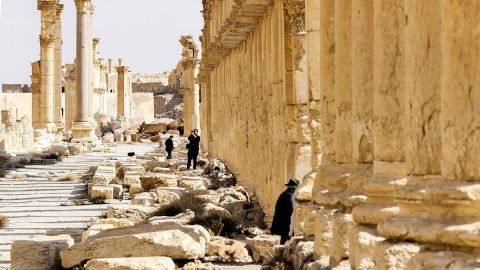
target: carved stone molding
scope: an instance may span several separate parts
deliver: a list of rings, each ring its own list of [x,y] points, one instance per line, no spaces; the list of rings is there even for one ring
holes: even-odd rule
[[[95,5],[93,4],[93,0],[74,0],[77,12],[82,13],[86,13],[89,15],[93,15],[95,10]]]
[[[58,4],[58,0],[38,0],[37,3],[37,9],[42,11],[43,10],[54,10],[56,9]]]
[[[305,1],[303,0],[284,0],[285,13],[287,15],[291,25],[292,33],[297,34],[301,34],[305,33]]]
[[[31,90],[33,94],[38,93],[42,92],[41,91],[40,89],[40,85],[38,84],[32,84],[31,86]]]
[[[64,9],[64,5],[62,4],[58,4],[56,7],[56,15],[58,19],[62,13]]]

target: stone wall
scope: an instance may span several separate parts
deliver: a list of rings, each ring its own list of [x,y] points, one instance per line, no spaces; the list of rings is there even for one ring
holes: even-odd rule
[[[349,263],[352,269],[472,269],[478,268],[479,245],[478,183],[480,179],[480,159],[478,153],[480,138],[480,84],[477,73],[479,46],[477,23],[480,18],[480,2],[473,1],[361,0],[322,0],[248,1],[219,0],[204,2],[205,30],[202,38],[203,54],[201,71],[202,97],[202,126],[205,149],[212,156],[227,160],[240,177],[240,182],[253,190],[269,214],[287,176],[297,176],[309,170],[304,156],[310,156],[311,168],[297,191],[294,222],[295,233],[305,241],[314,241],[314,259],[319,259],[316,265],[331,266]],[[247,13],[256,19],[241,17]]]
[[[12,112],[12,113],[18,120],[25,116],[29,118],[31,122],[32,116],[32,93],[0,93],[0,110],[7,110]]]
[[[140,123],[144,122],[149,123],[154,121],[154,98],[153,93],[131,93],[131,108],[130,110],[131,114],[130,118],[132,123]]]

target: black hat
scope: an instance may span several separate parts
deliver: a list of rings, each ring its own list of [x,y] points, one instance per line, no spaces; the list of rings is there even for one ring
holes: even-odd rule
[[[299,180],[295,179],[290,179],[288,183],[286,185],[287,187],[296,188],[299,186],[300,182]]]

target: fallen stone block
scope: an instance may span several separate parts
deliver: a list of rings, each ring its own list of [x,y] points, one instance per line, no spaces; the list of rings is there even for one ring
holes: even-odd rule
[[[149,190],[154,189],[158,187],[178,187],[178,182],[179,178],[177,175],[169,174],[151,174],[153,175],[149,175],[141,177],[140,178],[141,183],[144,190]]]
[[[249,263],[253,261],[248,252],[246,243],[218,236],[214,236],[210,241],[207,246],[207,256],[209,256],[208,260],[216,262],[229,263],[235,262],[236,263]]]
[[[157,197],[154,192],[145,192],[137,194],[133,197],[131,204],[134,205],[152,206],[155,205],[157,198]]]
[[[144,191],[140,183],[135,183],[131,185],[129,189],[129,193],[131,197],[132,197],[137,194],[140,193],[144,192]]]
[[[114,229],[115,227],[114,225],[110,224],[97,224],[93,225],[86,231],[82,233],[82,242],[86,241],[88,238],[99,233],[101,231],[105,230]]]
[[[149,224],[154,225],[159,225],[168,223],[172,223],[186,225],[190,223],[194,218],[196,214],[192,211],[187,209],[186,213],[181,213],[173,217],[167,216],[156,216],[149,219]]]
[[[28,240],[13,241],[11,252],[11,270],[40,270],[61,269],[60,251],[70,247],[74,244],[74,240],[69,235],[61,235],[57,236],[38,236]]]
[[[270,261],[275,253],[274,247],[280,244],[280,236],[274,235],[262,235],[252,238],[251,241],[252,255],[254,262],[259,263],[266,261]]]
[[[205,185],[204,184],[204,179],[201,177],[182,176],[182,177],[178,184],[179,186],[190,190],[202,189],[206,189]]]
[[[114,189],[112,186],[96,185],[92,185],[91,188],[91,199],[102,199],[104,200],[113,199]]]
[[[167,205],[171,203],[176,200],[180,199],[186,192],[186,190],[182,188],[169,188],[159,187],[155,189],[155,192],[157,196],[157,202],[162,205]]]
[[[155,207],[136,205],[115,205],[113,206],[107,206],[107,218],[118,218],[127,219],[131,221],[136,224],[144,222],[158,209]]]
[[[176,260],[187,259],[196,259],[204,257],[206,252],[206,245],[210,240],[210,236],[206,229],[201,226],[195,225],[187,226],[169,223],[157,226],[151,225],[141,225],[133,227],[114,229],[100,232],[100,233],[91,237],[85,242],[76,244],[71,247],[60,252],[63,268],[70,268],[78,265],[82,262],[94,259],[107,258],[147,257],[156,256],[165,256]]]
[[[125,258],[119,258],[97,259],[91,260],[86,264],[85,269],[88,270],[175,270],[175,264],[171,258],[165,257],[158,257],[147,257]]]
[[[115,199],[122,200],[123,198],[124,190],[122,185],[113,184],[109,186],[112,186],[113,188],[113,198]]]
[[[204,218],[209,216],[216,215],[224,217],[231,217],[231,215],[229,211],[224,208],[217,206],[216,205],[211,203],[207,203],[203,209],[202,215]]]
[[[137,173],[133,172],[127,172],[129,173],[125,173],[125,174],[122,181],[123,184],[126,185],[140,184],[141,183],[140,179],[141,175]]]
[[[108,218],[106,219],[96,219],[90,222],[93,227],[93,225],[104,224],[109,224],[114,226],[114,228],[120,228],[134,226],[135,224],[131,221],[127,219],[117,218]]]

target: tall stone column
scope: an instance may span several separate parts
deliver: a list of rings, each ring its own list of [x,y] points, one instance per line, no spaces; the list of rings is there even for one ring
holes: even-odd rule
[[[184,101],[184,123],[185,135],[188,136],[190,131],[194,129],[200,129],[200,106],[199,87],[196,83],[196,78],[198,75],[199,70],[198,49],[191,36],[182,36],[179,42],[183,45],[182,59],[181,64],[182,62],[183,69],[181,89]]]
[[[54,122],[55,84],[55,43],[56,37],[55,33],[57,0],[37,0],[38,8],[41,12],[41,24],[40,45],[41,51],[40,55],[41,71],[41,82],[40,86],[41,96],[40,108],[41,118],[41,128],[46,129],[48,133],[52,133],[56,132],[56,127]]]
[[[32,70],[31,78],[32,84],[31,83],[32,97],[32,125],[35,130],[41,128],[42,119],[41,104],[41,65],[40,61],[36,61],[31,64]]]
[[[126,77],[127,67],[123,66],[123,62],[122,64],[119,58],[119,66],[116,67],[117,75],[117,116],[128,117],[127,112],[126,100],[127,98],[125,86],[126,86],[126,81],[125,83]]]
[[[64,5],[59,3],[56,8],[55,33],[55,99],[54,118],[56,126],[58,130],[63,130],[64,126],[62,112],[62,50],[62,26],[61,15],[63,11]]]
[[[286,25],[285,30],[286,83],[285,81],[288,120],[289,140],[289,144],[287,166],[287,178],[296,178],[302,181],[307,174],[312,173],[311,160],[311,148],[310,143],[311,135],[311,131],[309,127],[308,104],[309,99],[308,74],[307,39],[305,28],[305,0],[288,0],[283,2],[286,16],[285,21]]]
[[[75,0],[77,12],[77,53],[76,57],[77,99],[77,113],[75,122],[72,129],[73,133],[73,137],[72,142],[84,142],[89,143],[93,142],[97,139],[94,132],[94,128],[92,122],[93,117],[89,109],[90,96],[93,91],[91,83],[91,73],[89,69],[89,63],[93,63],[92,54],[89,53],[92,47],[92,37],[89,33],[89,18],[94,14],[94,5],[92,0]]]

